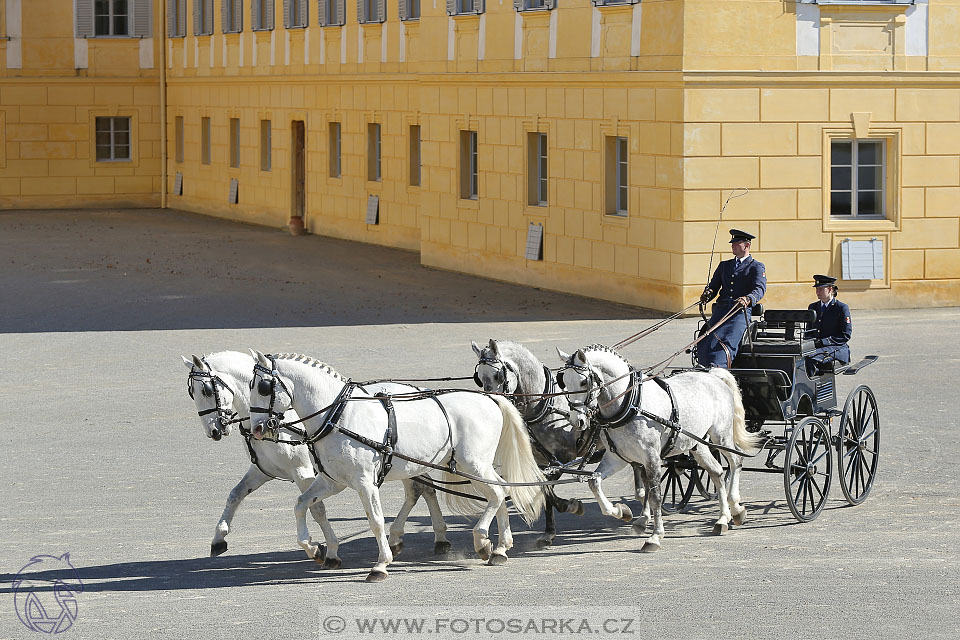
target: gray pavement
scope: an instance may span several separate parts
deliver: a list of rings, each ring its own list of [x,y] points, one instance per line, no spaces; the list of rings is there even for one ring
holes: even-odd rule
[[[435,559],[426,508],[418,504],[408,526],[405,549],[382,585],[362,582],[377,553],[357,497],[347,491],[328,501],[328,512],[342,540],[343,569],[322,571],[296,548],[291,508],[297,492],[288,484],[273,481],[249,497],[235,522],[225,556],[205,557],[224,499],[248,465],[243,444],[236,434],[217,443],[205,439],[186,391],[180,355],[230,349],[306,352],[356,378],[471,375],[475,360],[468,341],[495,337],[521,341],[553,367],[555,345],[567,350],[595,342],[611,344],[649,324],[659,313],[422,268],[413,253],[317,237],[292,238],[280,232],[174,211],[0,212],[0,371],[4,384],[4,463],[0,468],[0,638],[36,637],[18,621],[12,579],[33,556],[69,554],[85,587],[77,599],[78,616],[64,638],[273,638],[358,637],[357,619],[374,620],[378,614],[428,620],[423,633],[382,632],[378,636],[457,638],[516,636],[495,623],[512,616],[526,622],[528,635],[573,635],[568,625],[551,632],[543,620],[570,619],[596,637],[956,637],[960,631],[957,548],[960,543],[957,400],[960,309],[854,311],[854,357],[876,352],[882,359],[856,376],[838,378],[841,399],[859,383],[871,385],[882,411],[882,456],[878,481],[866,503],[847,508],[836,481],[825,513],[811,523],[795,524],[777,475],[747,474],[741,483],[749,520],[723,537],[709,536],[717,505],[697,500],[688,512],[667,517],[664,551],[642,555],[630,528],[601,516],[585,485],[565,486],[560,493],[585,499],[586,516],[559,515],[556,545],[542,552],[534,548],[535,532],[513,518],[518,543],[505,567],[484,567],[471,551],[470,521],[450,517],[452,543],[462,553]],[[624,350],[634,364],[656,362],[690,340],[697,321],[687,318]],[[387,484],[382,494],[388,515],[400,508],[400,486]],[[609,481],[608,494],[630,497],[631,479],[625,473]],[[348,627],[337,635],[338,615]]]

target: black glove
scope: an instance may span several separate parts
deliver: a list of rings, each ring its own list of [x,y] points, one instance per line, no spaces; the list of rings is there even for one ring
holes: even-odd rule
[[[709,302],[714,296],[714,292],[710,289],[706,288],[703,292],[700,297],[700,302],[705,303]]]

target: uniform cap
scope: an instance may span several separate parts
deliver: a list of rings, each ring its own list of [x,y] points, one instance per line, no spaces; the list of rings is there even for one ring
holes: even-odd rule
[[[730,243],[746,240],[747,241],[752,241],[756,236],[747,232],[741,230],[735,229],[730,229],[729,231],[731,235]]]
[[[837,277],[832,277],[825,275],[821,275],[817,274],[813,276],[815,282],[813,287],[834,286],[837,280]]]

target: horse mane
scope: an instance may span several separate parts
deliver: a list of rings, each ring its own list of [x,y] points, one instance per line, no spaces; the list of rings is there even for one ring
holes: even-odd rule
[[[318,368],[334,377],[336,379],[340,381],[346,382],[346,378],[340,374],[328,364],[306,355],[294,353],[280,353],[273,356],[279,360],[287,360],[299,362],[315,368]]]
[[[593,344],[582,348],[581,350],[585,353],[589,351],[597,351],[611,354],[617,357],[629,367],[631,366],[625,357],[616,350],[608,346],[600,344]],[[567,364],[571,364],[572,362],[573,355],[571,355]]]
[[[521,380],[534,380],[542,374],[542,364],[538,358],[527,348],[519,343],[511,341],[501,341],[497,340],[497,350],[501,357],[511,360],[516,366],[521,376]],[[531,389],[527,392],[539,393],[542,389]],[[485,347],[484,354],[490,353],[490,347]]]

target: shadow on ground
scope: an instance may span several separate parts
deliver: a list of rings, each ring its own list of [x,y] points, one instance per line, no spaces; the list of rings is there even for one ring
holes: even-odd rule
[[[204,329],[535,320],[657,318],[658,312],[421,267],[417,253],[317,236],[292,237],[280,230],[243,224],[175,210],[129,210],[69,211],[15,211],[0,213],[1,289],[6,308],[0,316],[0,332]]]

